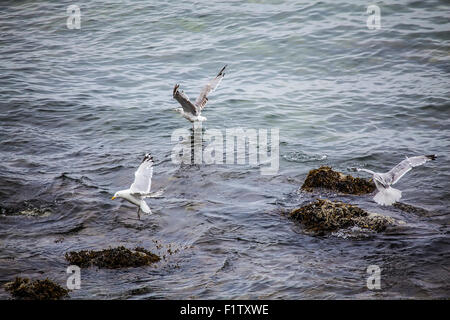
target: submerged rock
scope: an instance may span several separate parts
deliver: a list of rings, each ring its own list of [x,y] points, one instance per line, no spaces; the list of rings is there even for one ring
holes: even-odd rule
[[[411,205],[405,203],[397,202],[392,205],[392,206],[396,208],[405,212],[410,213],[416,214],[424,216],[428,216],[432,213],[431,212],[425,209]]]
[[[47,203],[42,202],[37,200],[29,200],[19,203],[14,206],[6,206],[0,205],[0,214],[5,215],[16,215],[29,216],[38,217],[49,216],[52,212]]]
[[[12,296],[19,299],[42,300],[55,300],[60,299],[68,295],[69,290],[65,289],[64,288],[48,279],[31,281],[29,280],[31,279],[16,277],[14,281],[5,284],[6,291],[10,292]]]
[[[77,252],[74,251],[64,254],[67,261],[82,268],[86,268],[92,265],[102,268],[108,268],[112,269],[121,268],[146,266],[162,260],[159,256],[148,251],[143,248],[138,247],[133,250],[128,249],[122,246],[116,248],[106,249],[99,251],[92,251],[85,250]]]
[[[319,168],[311,170],[308,174],[304,183],[300,189],[310,192],[312,192],[314,188],[323,188],[347,194],[365,194],[375,192],[376,187],[373,181],[369,181],[361,178],[357,178],[332,170],[332,168],[327,166],[323,166]]]
[[[388,225],[394,224],[395,220],[391,218],[376,214],[370,213],[356,206],[337,201],[335,202],[324,199],[319,199],[314,202],[291,211],[289,217],[302,223],[308,231],[312,231],[319,234],[323,234],[346,228],[357,226],[361,228],[377,232],[384,231]]]

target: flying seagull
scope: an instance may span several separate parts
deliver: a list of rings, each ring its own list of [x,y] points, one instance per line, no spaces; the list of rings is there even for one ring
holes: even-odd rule
[[[400,190],[390,187],[399,181],[403,176],[413,168],[424,164],[428,161],[436,159],[436,155],[423,155],[409,158],[407,157],[388,172],[386,173],[377,173],[370,170],[357,168],[357,171],[363,171],[369,173],[373,175],[373,179],[379,192],[374,196],[374,201],[381,205],[391,205],[396,202],[400,200],[402,194]]]
[[[140,210],[147,214],[153,214],[144,199],[148,197],[158,197],[162,192],[161,190],[155,193],[150,193],[152,174],[153,176],[153,160],[152,156],[148,152],[145,156],[141,164],[135,173],[135,179],[133,183],[129,189],[123,190],[116,192],[112,199],[121,198],[127,200],[138,207],[137,215],[140,220]]]
[[[204,108],[208,101],[207,97],[209,93],[215,90],[225,75],[224,71],[227,66],[226,64],[220,71],[215,78],[210,81],[202,90],[200,94],[194,103],[191,102],[188,97],[183,91],[179,92],[179,84],[175,84],[173,91],[173,98],[177,100],[183,108],[176,108],[175,111],[179,112],[182,116],[191,122],[201,121],[200,122],[207,120],[206,117],[201,116],[201,112]]]

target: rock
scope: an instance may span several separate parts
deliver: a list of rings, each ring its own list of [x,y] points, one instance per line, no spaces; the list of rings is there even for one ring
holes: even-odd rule
[[[314,188],[323,188],[347,194],[363,194],[372,193],[376,188],[375,184],[371,181],[360,178],[355,178],[349,175],[345,175],[339,172],[332,170],[332,168],[327,166],[323,166],[319,168],[311,170],[308,174],[304,183],[300,189],[310,192],[312,192]]]
[[[335,202],[324,199],[319,199],[314,202],[297,209],[292,210],[289,215],[290,218],[299,221],[308,231],[312,231],[319,234],[324,234],[333,232],[339,229],[348,228],[355,226],[377,232],[384,231],[387,226],[395,223],[394,219],[377,214],[369,213],[359,207],[341,202]]]
[[[52,212],[48,204],[38,200],[28,200],[20,202],[13,207],[0,205],[0,215],[17,215],[37,217],[44,217],[49,216]]]
[[[86,268],[92,265],[102,268],[107,268],[114,269],[118,268],[137,267],[150,265],[161,260],[159,256],[148,251],[143,248],[138,247],[133,250],[128,249],[122,246],[116,248],[106,249],[99,251],[89,251],[85,250],[77,252],[74,251],[64,254],[67,261],[82,268]]]
[[[38,300],[56,300],[69,295],[68,294],[69,290],[64,289],[64,288],[48,279],[42,280],[36,280],[31,282],[30,279],[24,278],[16,277],[14,281],[5,284],[6,291],[10,292],[12,296],[19,299]]]
[[[431,212],[426,210],[422,208],[407,204],[405,203],[397,202],[392,205],[392,206],[398,209],[408,213],[411,213],[424,216],[430,216],[431,214]]]

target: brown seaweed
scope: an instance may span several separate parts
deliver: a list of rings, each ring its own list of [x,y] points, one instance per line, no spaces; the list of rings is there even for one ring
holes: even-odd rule
[[[292,210],[289,217],[300,222],[308,231],[312,231],[319,234],[324,234],[338,230],[355,226],[377,232],[384,231],[388,225],[395,223],[392,218],[370,213],[356,206],[348,204],[338,201],[334,202],[326,199],[319,199],[314,202],[299,208]]]
[[[314,169],[309,172],[301,189],[305,191],[312,192],[316,188],[323,188],[347,194],[357,194],[355,195],[371,193],[377,188],[373,182],[361,178],[357,178],[332,170],[332,168],[327,166],[323,166],[317,169]]]
[[[392,206],[398,209],[408,213],[411,213],[424,216],[428,216],[431,215],[431,212],[425,209],[411,205],[405,203],[397,202],[392,205]]]
[[[92,266],[96,266],[100,268],[108,268],[112,269],[145,266],[150,265],[161,260],[159,256],[148,251],[143,248],[138,247],[133,250],[128,249],[122,246],[115,248],[105,249],[100,251],[84,250],[77,252],[74,251],[64,254],[67,261],[82,268],[86,268]]]
[[[57,300],[62,298],[68,296],[69,290],[65,289],[59,285],[53,282],[47,278],[43,280],[30,281],[30,279],[24,278],[16,277],[14,281],[5,284],[6,291],[10,292],[12,296],[19,299],[36,300]]]

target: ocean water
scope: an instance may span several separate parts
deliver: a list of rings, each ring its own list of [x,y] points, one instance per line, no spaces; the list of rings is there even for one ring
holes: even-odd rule
[[[166,2],[167,1],[80,1],[81,29],[67,29],[67,8],[73,1],[1,1],[0,15],[0,207],[11,209],[0,216],[0,285],[18,276],[37,278],[49,277],[64,286],[67,278],[64,254],[71,250],[100,249],[122,245],[131,248],[142,246],[165,257],[154,267],[115,270],[81,269],[81,289],[71,292],[72,299],[344,299],[449,298],[450,110],[450,7],[447,1],[322,1],[318,2],[281,0]],[[175,82],[192,98],[227,63],[226,75],[219,88],[209,96],[203,129],[279,129],[279,169],[274,175],[261,175],[259,164],[182,165],[171,162],[173,130],[192,126],[172,110],[178,106],[171,93]],[[437,153],[437,160],[412,170],[395,186],[404,192],[401,202],[417,208],[413,210],[377,206],[370,196],[345,196],[329,193],[297,193],[309,170],[325,165],[362,177],[368,176],[348,170],[357,165],[383,173],[408,156]],[[379,234],[340,233],[320,237],[309,234],[281,213],[318,198],[341,200],[404,222]],[[164,197],[147,201],[154,214],[137,221],[136,208],[127,202],[111,201],[112,194],[132,184],[133,174],[146,152],[151,152],[155,160],[152,190],[165,189]],[[381,290],[369,290],[366,286],[368,265],[381,267]],[[369,4],[379,5],[381,29],[369,30],[366,23]],[[0,288],[0,298],[7,299],[11,296]]]

